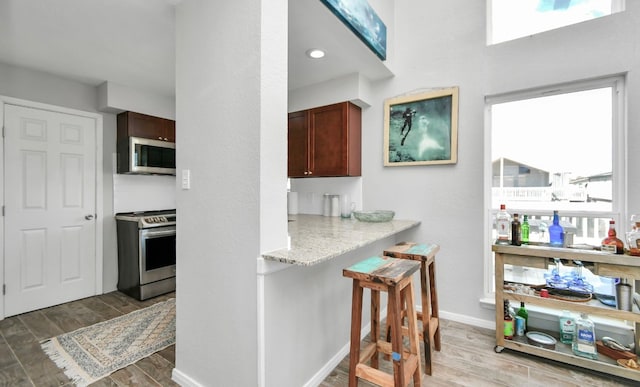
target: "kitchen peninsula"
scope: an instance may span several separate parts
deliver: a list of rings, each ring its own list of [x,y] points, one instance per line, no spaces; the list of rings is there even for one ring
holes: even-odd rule
[[[339,217],[330,217],[315,215],[289,215],[289,223],[288,227],[290,242],[290,246],[286,249],[282,249],[262,254],[263,259],[298,265],[309,266],[318,264],[382,239],[392,236],[401,232],[418,226],[421,222],[409,220],[395,220],[377,223],[363,222],[353,219],[343,219]]]
[[[327,374],[349,353],[352,281],[341,274],[343,269],[372,256],[381,255],[383,251],[401,241],[413,240],[420,222],[411,220],[393,220],[388,222],[374,223],[361,222],[357,220],[315,215],[289,215],[288,229],[290,241],[288,248],[262,253],[258,260],[257,277],[258,282],[260,334],[262,338],[258,360],[268,382],[266,386],[293,387],[319,385]],[[369,332],[369,307],[363,309],[363,335]],[[369,302],[369,293],[365,292],[364,304]],[[382,297],[381,305],[386,309],[386,297]]]

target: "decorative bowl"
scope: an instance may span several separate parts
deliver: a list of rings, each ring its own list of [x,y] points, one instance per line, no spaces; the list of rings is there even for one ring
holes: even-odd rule
[[[378,210],[374,211],[354,211],[353,213],[355,218],[360,221],[367,222],[387,222],[393,219],[395,212],[388,210]]]

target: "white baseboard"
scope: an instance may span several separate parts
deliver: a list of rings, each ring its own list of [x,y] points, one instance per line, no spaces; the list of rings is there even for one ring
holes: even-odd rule
[[[183,387],[203,387],[205,386],[197,382],[193,379],[176,368],[175,367],[172,371],[172,380],[178,384]]]
[[[440,318],[478,327],[489,329],[495,329],[495,321],[491,320],[491,321],[474,318],[464,315],[443,311],[439,311],[439,318]]]
[[[350,340],[309,380],[302,386],[307,387],[315,387],[321,384],[326,378],[350,352]],[[361,336],[360,340],[363,340],[370,332],[371,328],[371,324],[370,322],[362,328],[361,332]],[[380,316],[386,316],[386,308],[380,311]]]
[[[350,343],[348,343],[340,349],[311,379],[304,384],[304,387],[314,387],[320,385],[326,378],[349,353],[350,351]],[[363,328],[364,336],[370,332],[370,324],[368,324],[366,332]]]

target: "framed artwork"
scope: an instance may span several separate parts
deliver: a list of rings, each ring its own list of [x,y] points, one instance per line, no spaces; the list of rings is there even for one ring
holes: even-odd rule
[[[384,166],[390,166],[450,164],[457,164],[458,88],[452,87],[423,93],[392,98],[385,101],[384,112]]]
[[[367,0],[321,0],[324,5],[335,15],[366,45],[382,60],[386,60],[386,45],[387,35],[386,26],[374,10],[370,5]]]

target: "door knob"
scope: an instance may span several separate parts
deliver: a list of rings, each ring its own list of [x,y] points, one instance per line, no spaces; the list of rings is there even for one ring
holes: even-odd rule
[[[85,219],[88,220],[92,220],[94,217],[94,215],[92,214],[88,214],[90,215],[85,215]]]

